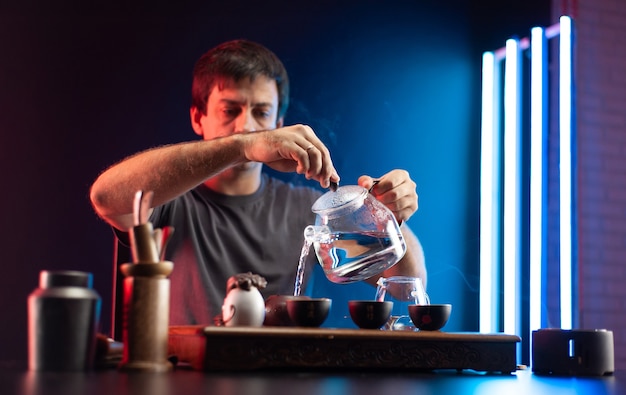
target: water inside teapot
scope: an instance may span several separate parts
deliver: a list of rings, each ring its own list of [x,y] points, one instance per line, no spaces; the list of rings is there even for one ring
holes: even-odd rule
[[[312,245],[317,258],[329,280],[336,283],[350,283],[364,280],[382,272],[392,266],[401,259],[405,251],[401,233],[377,232],[332,232],[327,226],[308,226],[305,232],[305,240],[299,261],[294,289],[294,295],[300,295],[307,257]]]
[[[406,252],[406,246],[399,226],[392,212],[365,189],[357,185],[339,186],[336,191],[324,193],[313,205],[311,209],[316,215],[315,225],[308,225],[304,231],[304,242],[298,267],[294,289],[294,295],[300,295],[306,261],[311,249],[315,252],[317,259],[329,280],[336,283],[350,283],[365,280],[383,272],[398,262]]]
[[[331,242],[318,241],[313,244],[317,257],[329,280],[336,283],[349,283],[364,280],[385,270],[397,262],[402,256],[404,252],[398,245],[397,238],[402,239],[401,234],[397,234],[395,239],[386,232],[355,232],[351,233],[337,232],[331,234]]]

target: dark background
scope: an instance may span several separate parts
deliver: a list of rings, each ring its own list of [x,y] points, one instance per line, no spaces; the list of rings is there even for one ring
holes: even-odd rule
[[[354,184],[360,174],[378,176],[393,168],[406,168],[417,182],[421,208],[408,223],[424,244],[429,274],[429,293],[433,302],[455,305],[447,330],[477,331],[478,279],[480,96],[480,70],[482,51],[500,48],[511,35],[527,36],[531,27],[550,25],[550,1],[362,1],[301,1],[164,2],[121,4],[114,2],[80,2],[43,5],[36,1],[0,5],[0,167],[2,174],[0,245],[2,268],[0,279],[0,361],[26,361],[26,297],[37,285],[40,269],[72,269],[93,272],[95,288],[103,298],[100,332],[108,333],[111,302],[113,238],[110,228],[94,215],[87,197],[90,184],[103,169],[128,155],[148,147],[197,138],[189,126],[188,109],[192,67],[197,58],[209,48],[227,39],[246,38],[258,41],[273,49],[287,66],[292,84],[292,103],[285,123],[309,123],[329,146],[344,184]],[[374,289],[364,285],[338,286],[316,277],[314,293],[333,293],[336,312],[329,324],[341,322],[344,299],[374,297]],[[303,182],[298,176],[284,175],[286,179]]]

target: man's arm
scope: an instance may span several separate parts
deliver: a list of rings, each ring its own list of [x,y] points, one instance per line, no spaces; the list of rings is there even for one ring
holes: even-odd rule
[[[244,160],[236,139],[221,139],[210,141],[199,141],[172,145],[151,149],[132,156],[114,165],[102,173],[91,186],[90,197],[97,214],[118,229],[125,230],[132,226],[132,207],[134,194],[137,190],[154,191],[153,206],[162,204],[178,196],[200,184],[208,178],[226,168]]]
[[[406,221],[414,214],[418,207],[418,197],[416,191],[416,184],[405,170],[393,170],[376,180],[368,176],[361,176],[358,183],[372,192],[378,200],[390,209],[399,223]],[[418,239],[405,223],[401,227],[407,250],[403,258],[395,265],[383,273],[384,277],[397,276],[408,276],[421,278],[425,288],[427,281],[427,274],[423,249]],[[379,277],[368,279],[370,284],[375,284]]]
[[[154,191],[153,207],[169,201],[191,189],[228,168],[238,164],[251,161],[265,163],[276,170],[288,172],[295,171],[319,182],[324,187],[328,187],[331,178],[335,181],[339,180],[328,150],[309,126],[302,125],[295,125],[274,130],[235,134],[222,138],[177,144],[151,149],[132,156],[107,169],[99,176],[91,187],[90,197],[97,214],[118,229],[125,230],[132,226],[132,208],[134,193],[139,190]]]
[[[419,277],[422,281],[424,288],[427,286],[427,273],[423,248],[418,238],[406,224],[401,226],[401,230],[406,244],[407,250],[403,258],[395,265],[383,273],[384,277],[398,276],[400,275],[404,276]]]

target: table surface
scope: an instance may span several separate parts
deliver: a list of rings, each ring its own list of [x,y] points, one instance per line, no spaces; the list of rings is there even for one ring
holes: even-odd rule
[[[614,375],[601,377],[551,377],[535,375],[530,370],[523,370],[510,374],[489,374],[470,372],[442,371],[423,373],[400,372],[396,373],[355,372],[335,374],[331,372],[297,372],[211,373],[180,369],[167,373],[123,373],[113,369],[81,373],[59,373],[35,372],[14,368],[0,368],[0,394],[43,395],[71,395],[130,394],[137,395],[204,394],[279,395],[283,394],[310,395],[340,395],[421,394],[425,395],[468,394],[476,395],[511,394],[555,395],[566,394],[626,394],[626,371],[618,371]]]

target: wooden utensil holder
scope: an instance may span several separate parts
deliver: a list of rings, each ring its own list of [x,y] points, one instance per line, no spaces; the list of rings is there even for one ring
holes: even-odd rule
[[[173,269],[173,263],[168,261],[154,262],[148,262],[128,263],[121,266],[121,270],[126,277],[124,281],[124,320],[123,335],[124,351],[120,369],[124,371],[138,371],[163,372],[171,370],[172,366],[168,359],[168,340],[170,281],[167,277]]]

